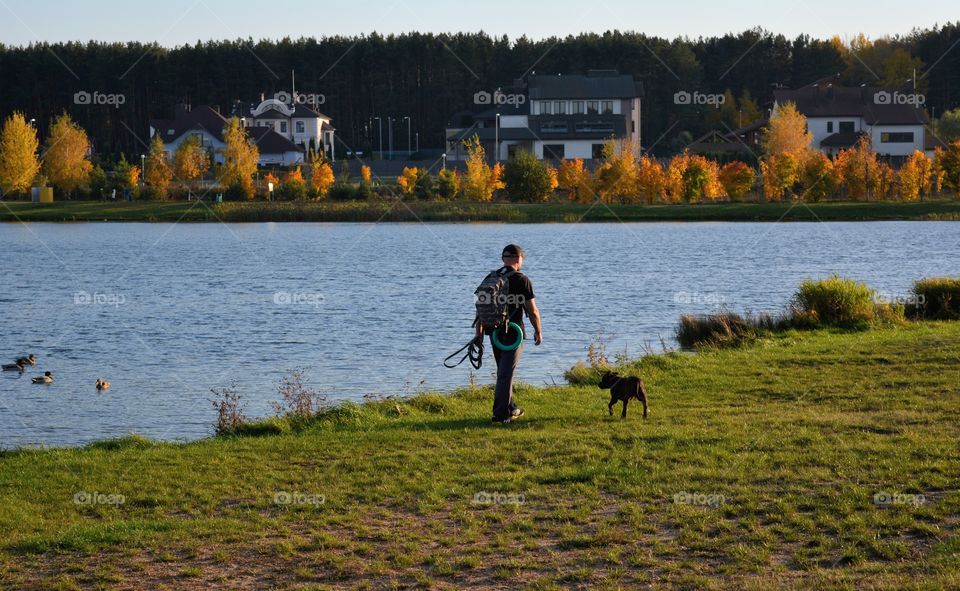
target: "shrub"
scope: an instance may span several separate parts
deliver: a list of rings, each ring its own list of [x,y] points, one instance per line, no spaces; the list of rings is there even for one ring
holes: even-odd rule
[[[344,201],[355,200],[359,198],[360,194],[356,186],[350,183],[337,180],[329,189],[326,194],[327,198],[333,201]]]
[[[215,432],[219,435],[236,433],[247,421],[243,410],[245,405],[241,401],[241,397],[234,386],[211,390],[215,397],[210,403],[217,412],[217,420],[215,424]]]
[[[725,311],[719,313],[704,315],[682,315],[676,330],[676,338],[683,348],[699,348],[704,346],[735,347],[755,340],[765,334],[785,329],[786,321],[766,314],[742,316],[732,312]]]
[[[552,182],[547,166],[533,154],[525,150],[520,150],[507,163],[504,170],[504,180],[508,196],[511,201],[533,202],[542,202],[547,200],[552,192]]]
[[[793,317],[801,324],[848,326],[868,323],[874,320],[876,315],[875,292],[863,283],[833,275],[827,279],[803,281],[793,298]]]
[[[456,171],[444,169],[438,174],[436,194],[442,199],[449,200],[455,199],[460,190],[460,179],[459,175]]]
[[[431,200],[436,198],[436,185],[433,176],[431,176],[427,170],[421,169],[418,174],[414,186],[414,196],[420,200]]]
[[[282,377],[278,390],[282,401],[272,403],[275,410],[281,417],[302,419],[312,417],[325,408],[326,398],[307,386],[306,373],[301,369],[294,369],[289,376]]]
[[[951,320],[960,319],[960,278],[939,277],[921,279],[915,283],[912,291],[916,301],[916,316],[928,319]]]

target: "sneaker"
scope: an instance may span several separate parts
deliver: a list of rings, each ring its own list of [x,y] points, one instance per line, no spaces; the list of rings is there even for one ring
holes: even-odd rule
[[[524,415],[524,411],[521,407],[517,407],[512,410],[511,414],[511,418],[518,418]]]

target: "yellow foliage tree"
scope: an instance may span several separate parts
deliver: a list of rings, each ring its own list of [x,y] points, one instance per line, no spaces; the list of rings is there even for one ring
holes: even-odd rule
[[[870,193],[876,189],[879,183],[879,164],[867,138],[863,136],[855,148],[841,151],[837,156],[834,163],[835,168],[839,170],[840,176],[849,196],[856,200],[869,199]]]
[[[683,153],[672,158],[668,164],[663,179],[663,200],[670,203],[679,203],[683,201],[684,197],[684,178],[689,160],[688,153]]]
[[[638,162],[637,175],[637,184],[638,196],[650,205],[655,201],[663,198],[665,187],[665,171],[659,161],[647,155],[643,155]]]
[[[914,154],[909,157],[898,172],[898,178],[901,198],[905,201],[915,201],[931,193],[933,182],[933,162],[921,151],[915,150]]]
[[[397,183],[403,195],[409,197],[413,195],[420,172],[417,167],[404,167],[400,175],[397,179]]]
[[[15,112],[5,120],[0,136],[0,196],[7,193],[24,191],[30,187],[40,168],[37,152],[39,144],[36,129],[28,123],[22,113]]]
[[[222,185],[236,188],[248,199],[253,198],[254,194],[253,176],[257,169],[259,158],[259,150],[242,125],[237,117],[233,117],[228,120],[224,133],[225,146],[222,150],[224,161],[219,168],[219,180]]]
[[[555,167],[548,167],[547,170],[550,182],[550,187],[551,191],[555,191],[559,186],[558,172]]]
[[[478,201],[491,201],[497,184],[502,184],[500,180],[502,173],[502,169],[497,162],[496,176],[494,181],[494,170],[487,164],[485,151],[477,136],[472,136],[469,140],[465,140],[464,144],[468,157],[466,163],[466,171],[462,179],[462,191],[467,200]]]
[[[196,180],[202,178],[204,172],[210,168],[210,155],[202,146],[198,138],[191,135],[179,144],[174,152],[173,159],[173,175],[184,184],[188,191],[188,198],[192,195],[193,185]]]
[[[638,198],[638,168],[636,156],[637,150],[634,144],[629,140],[609,140],[603,146],[603,160],[594,173],[594,187],[598,196],[603,202],[610,203],[617,201],[621,203],[628,203]]]
[[[314,158],[311,162],[311,186],[319,198],[324,198],[335,182],[335,176],[332,167],[325,160],[318,158]]]
[[[491,168],[487,181],[488,190],[491,196],[497,191],[505,188],[505,184],[503,180],[503,176],[504,168],[502,163],[498,162]]]
[[[43,158],[43,171],[52,183],[69,194],[87,182],[93,167],[88,155],[90,149],[90,145],[87,134],[80,126],[73,122],[69,115],[65,113],[56,118],[46,142]]]
[[[157,133],[151,143],[150,150],[145,162],[145,171],[144,178],[146,183],[155,193],[156,198],[161,199],[166,198],[170,183],[173,177],[173,172],[170,165],[162,138]]]
[[[765,199],[769,201],[781,201],[785,196],[798,181],[800,168],[795,155],[785,153],[769,156],[760,162]]]
[[[575,201],[581,203],[588,203],[593,201],[593,193],[591,187],[591,183],[590,172],[584,166],[583,160],[579,159],[572,160],[562,160],[557,171],[557,179],[558,187],[571,201]]]
[[[372,171],[370,166],[366,165],[361,165],[361,183],[368,187],[372,187]]]
[[[791,102],[787,102],[776,110],[770,118],[767,129],[762,138],[762,143],[765,153],[770,156],[775,156],[787,154],[799,159],[810,149],[813,139],[813,134],[808,132],[806,117],[798,111],[795,104]]]

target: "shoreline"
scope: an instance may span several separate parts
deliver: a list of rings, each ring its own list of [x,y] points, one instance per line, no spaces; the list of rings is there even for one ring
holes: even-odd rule
[[[954,474],[959,461],[953,417],[960,367],[941,352],[960,343],[960,323],[928,322],[857,330],[827,330],[782,333],[752,347],[707,350],[694,357],[669,353],[629,360],[620,369],[643,376],[652,397],[647,421],[633,403],[626,420],[606,414],[609,394],[597,388],[593,377],[571,385],[515,386],[526,416],[507,427],[489,424],[490,386],[466,387],[448,395],[426,392],[409,397],[335,406],[307,422],[280,420],[254,422],[244,433],[179,444],[129,436],[72,448],[22,449],[0,453],[0,522],[7,534],[0,548],[0,584],[14,588],[90,589],[109,578],[109,588],[216,589],[224,580],[269,581],[279,588],[303,582],[348,589],[373,581],[376,587],[467,587],[480,576],[506,585],[520,577],[541,581],[543,589],[562,588],[573,577],[591,587],[605,587],[603,564],[617,560],[619,586],[687,588],[691,544],[704,559],[695,569],[699,588],[794,588],[796,584],[902,588],[919,577],[935,585],[952,586],[958,528]],[[777,583],[786,559],[796,564],[790,584]],[[610,548],[645,559],[641,563],[609,554]],[[502,557],[500,543],[513,547],[511,557]],[[488,453],[495,449],[503,458],[491,463]],[[515,570],[538,560],[538,570]]]
[[[454,202],[250,202],[209,203],[196,201],[113,203],[94,201],[68,201],[45,204],[0,201],[0,222],[14,223],[27,222],[145,222],[152,223],[185,222],[193,223],[334,222],[547,223],[672,222],[810,222],[833,221],[960,221],[960,200],[938,200],[918,202],[741,203],[648,205],[594,204],[590,205],[561,203],[533,204]]]

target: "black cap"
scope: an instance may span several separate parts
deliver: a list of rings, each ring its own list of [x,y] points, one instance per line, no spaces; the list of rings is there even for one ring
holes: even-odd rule
[[[515,244],[509,244],[504,247],[502,252],[502,256],[508,256],[512,255],[519,256],[524,256],[524,251],[519,245]]]

